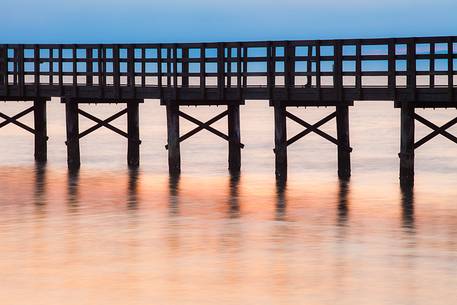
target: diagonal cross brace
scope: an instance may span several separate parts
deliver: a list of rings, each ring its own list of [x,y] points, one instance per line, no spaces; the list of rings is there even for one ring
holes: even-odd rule
[[[33,106],[11,117],[8,116],[2,113],[0,113],[0,117],[1,117],[6,120],[0,124],[0,128],[1,128],[11,123],[16,125],[28,131],[33,134],[35,134],[36,133],[34,129],[18,121],[18,119],[24,116],[33,111],[34,111],[35,107]]]
[[[91,127],[83,132],[79,134],[78,138],[81,138],[102,127],[105,127],[126,138],[129,138],[128,134],[120,129],[109,124],[112,120],[113,121],[118,118],[127,113],[127,109],[122,110],[119,112],[104,120],[102,120],[80,109],[78,109],[78,113],[87,118],[97,123],[97,124]]]
[[[230,141],[229,137],[225,134],[214,128],[210,126],[224,117],[228,115],[228,111],[226,110],[218,115],[211,119],[206,122],[203,122],[179,110],[179,115],[189,121],[197,125],[197,127],[183,135],[184,136],[179,137],[178,142],[181,142],[189,138],[199,132],[205,129],[222,138],[227,141]],[[244,149],[244,144],[240,143],[240,147]],[[168,145],[165,145],[165,148],[168,149]]]
[[[334,112],[325,117],[313,125],[310,124],[289,112],[286,111],[286,116],[297,123],[307,128],[298,134],[287,141],[287,146],[297,141],[311,132],[315,133],[338,146],[341,146],[351,152],[352,148],[345,145],[340,144],[338,140],[332,136],[320,130],[319,127],[323,125],[331,120],[337,116],[336,112]]]
[[[290,145],[294,143],[303,137],[312,132],[314,131],[312,130],[318,128],[331,120],[336,117],[336,112],[335,112],[331,114],[322,119],[313,125],[312,124],[313,129],[310,128],[308,128],[301,132],[296,135],[288,140],[287,141],[287,145]]]
[[[435,131],[424,137],[415,143],[414,146],[415,149],[421,146],[435,137],[440,134],[447,138],[455,143],[457,143],[457,137],[447,132],[446,130],[456,124],[457,124],[457,118],[455,118],[440,127],[429,121],[421,116],[417,114],[414,114],[414,118],[426,126],[430,128]]]

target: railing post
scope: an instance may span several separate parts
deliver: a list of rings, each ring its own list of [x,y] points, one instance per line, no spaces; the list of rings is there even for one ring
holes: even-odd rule
[[[40,94],[40,49],[38,45],[34,45],[34,82],[35,92],[35,96],[39,96]]]
[[[454,102],[454,72],[455,66],[454,68],[453,51],[453,44],[452,39],[449,39],[448,44],[448,56],[447,54],[448,60],[448,90],[449,100],[450,102]]]
[[[275,68],[276,62],[276,47],[270,42],[269,41],[267,48],[267,85],[269,89],[269,98],[271,99],[275,98],[274,97],[275,77],[276,67]]]
[[[275,170],[276,178],[278,179],[287,180],[287,138],[286,115],[286,107],[279,101],[274,101],[275,132]]]
[[[24,96],[25,90],[25,77],[24,73],[25,69],[24,60],[24,46],[22,45],[21,44],[17,50],[18,52],[17,56],[18,66],[17,76],[18,75],[19,95]]]
[[[392,99],[395,100],[397,96],[396,91],[396,50],[395,41],[391,39],[388,44],[388,87],[391,92]]]
[[[127,85],[131,88],[133,97],[136,98],[135,74],[135,49],[131,46],[130,45],[127,49],[127,75],[128,73],[127,80]]]
[[[93,49],[91,48],[86,48],[86,60],[85,58],[86,66],[86,85],[88,86],[92,86],[93,84]]]
[[[139,166],[140,152],[140,146],[141,142],[139,136],[139,102],[136,100],[132,101],[127,101],[127,118],[128,148],[128,152],[127,157],[129,167],[135,167]]]
[[[226,74],[225,67],[225,48],[223,43],[219,43],[217,47],[217,80],[218,96],[219,100],[224,100],[225,96],[225,78]]]
[[[336,91],[337,97],[337,101],[341,103],[344,99],[343,77],[342,57],[343,55],[342,48],[342,44],[339,40],[334,46],[335,50],[335,57],[333,73],[333,85],[337,92]]]
[[[189,48],[185,47],[183,47],[182,50],[182,60],[181,58],[182,64],[182,71],[181,75],[182,81],[182,87],[189,87]]]
[[[78,103],[74,100],[69,99],[65,101],[66,107],[66,124],[67,142],[66,140],[67,148],[67,164],[70,169],[79,169],[80,165],[80,157],[79,134],[79,124]]]
[[[118,45],[114,45],[112,49],[113,51],[113,82],[115,94],[115,97],[118,98],[120,97],[120,78],[121,80],[120,73],[120,60],[119,47]]]
[[[35,138],[34,157],[37,162],[47,162],[47,139],[48,141],[47,133],[46,110],[46,99],[34,99],[34,116]]]
[[[8,61],[7,48],[2,46],[1,48],[0,46],[0,85],[5,86],[9,85],[8,84]]]
[[[287,99],[289,99],[290,93],[291,88],[295,86],[295,46],[292,45],[288,42],[285,47],[285,60],[284,64],[285,72],[285,80],[286,93]]]

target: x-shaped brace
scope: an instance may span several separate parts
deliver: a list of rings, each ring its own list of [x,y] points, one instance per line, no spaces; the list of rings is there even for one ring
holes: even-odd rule
[[[34,111],[35,107],[33,106],[11,117],[6,115],[2,113],[0,113],[0,117],[6,120],[1,123],[0,124],[0,128],[1,128],[11,123],[16,125],[33,134],[35,134],[36,133],[34,129],[18,121],[18,119],[24,116],[33,111]]]
[[[115,114],[104,120],[102,120],[80,109],[78,109],[78,113],[87,118],[97,123],[93,126],[91,127],[79,134],[78,138],[81,138],[85,136],[102,127],[105,127],[126,138],[129,138],[128,134],[125,132],[110,124],[109,123],[127,113],[127,109],[122,110],[119,112]]]
[[[352,148],[342,144],[335,138],[319,129],[320,127],[328,122],[334,118],[336,118],[336,111],[330,114],[314,124],[310,124],[289,112],[286,111],[286,116],[297,123],[305,127],[306,129],[288,140],[287,141],[287,146],[295,142],[312,132],[313,132],[338,146],[341,146],[351,152]]]
[[[451,120],[445,124],[440,127],[431,122],[417,114],[414,114],[414,118],[426,126],[430,128],[435,131],[432,132],[415,143],[414,146],[415,149],[421,146],[435,137],[440,134],[447,138],[455,143],[457,143],[457,137],[447,132],[446,130],[456,124],[457,124],[457,118],[455,118]]]
[[[206,122],[203,122],[181,111],[178,112],[180,116],[189,121],[197,125],[197,127],[183,135],[179,137],[178,141],[181,142],[189,138],[199,132],[205,129],[210,132],[218,136],[227,141],[230,141],[229,136],[210,126],[211,125],[228,115],[228,111],[226,110]],[[244,148],[244,144],[239,143],[240,148]],[[168,145],[165,145],[165,148],[168,149]]]

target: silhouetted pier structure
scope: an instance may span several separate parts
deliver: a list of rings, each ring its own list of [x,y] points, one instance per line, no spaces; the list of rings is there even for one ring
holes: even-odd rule
[[[287,147],[312,131],[338,147],[338,174],[344,179],[351,174],[348,107],[356,100],[392,100],[401,111],[400,175],[402,181],[412,182],[414,174],[414,150],[435,136],[440,134],[455,142],[457,138],[445,131],[457,122],[457,118],[440,127],[414,113],[416,108],[428,108],[457,107],[456,91],[457,59],[457,36],[378,39],[315,40],[288,41],[199,43],[153,44],[42,44],[38,45],[0,44],[0,101],[34,101],[34,106],[12,117],[0,114],[6,120],[0,123],[0,128],[11,122],[35,134],[35,156],[37,161],[46,161],[46,101],[58,96],[66,106],[68,163],[71,168],[78,168],[80,164],[79,139],[101,127],[106,127],[128,139],[128,162],[132,167],[139,164],[139,136],[138,105],[146,99],[158,99],[167,109],[169,169],[172,174],[180,173],[180,142],[205,129],[229,142],[229,168],[237,172],[241,166],[240,105],[251,99],[268,100],[274,109],[276,176],[285,180],[287,173]],[[80,103],[125,103],[127,108],[104,121],[78,108]],[[303,107],[333,106],[336,111],[313,125],[287,111],[292,106]],[[207,122],[203,122],[183,112],[179,106],[225,105],[228,109]],[[415,143],[414,128],[416,119],[434,130],[431,134]],[[291,138],[287,137],[286,118],[303,125],[306,130]],[[198,127],[184,135],[179,134],[179,118],[194,122]],[[79,114],[96,122],[93,127],[81,133],[78,126]],[[336,119],[337,138],[320,130],[319,126]],[[110,121],[127,114],[128,122],[126,132],[112,126]],[[216,130],[211,125],[226,116],[228,120],[228,135]],[[31,111],[36,115],[34,129],[17,120]]]

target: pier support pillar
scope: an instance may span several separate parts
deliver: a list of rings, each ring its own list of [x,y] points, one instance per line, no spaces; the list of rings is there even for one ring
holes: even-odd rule
[[[350,147],[349,126],[349,113],[347,105],[340,105],[336,107],[336,119],[337,129],[338,151],[338,174],[339,178],[344,179],[348,179],[351,175],[351,168],[350,149],[347,149]]]
[[[167,119],[167,131],[168,145],[167,144],[168,151],[168,157],[169,171],[170,175],[179,175],[181,171],[180,145],[180,139],[179,141],[180,134],[179,129],[179,106],[176,102],[168,101],[166,105]]]
[[[128,151],[127,156],[128,166],[133,167],[139,167],[140,151],[140,146],[141,142],[139,136],[139,103],[136,101],[131,101],[127,103],[127,119],[128,147]]]
[[[80,169],[80,156],[79,133],[79,123],[78,104],[76,101],[68,100],[66,102],[66,127],[67,139],[66,143],[67,147],[67,164],[70,169]]]
[[[400,182],[403,184],[414,184],[414,151],[415,131],[414,104],[411,102],[404,102],[404,100],[401,104],[401,136],[400,151],[399,155],[400,159]]]
[[[35,138],[34,157],[37,162],[47,162],[47,139],[48,141],[47,132],[46,105],[46,99],[34,99],[34,120]]]
[[[228,127],[229,147],[228,158],[229,170],[232,172],[236,172],[240,171],[241,165],[241,153],[240,122],[240,107],[238,103],[234,105],[228,105]]]
[[[275,173],[277,179],[286,180],[287,178],[287,137],[286,114],[286,107],[279,102],[275,102],[274,106],[275,128]]]

